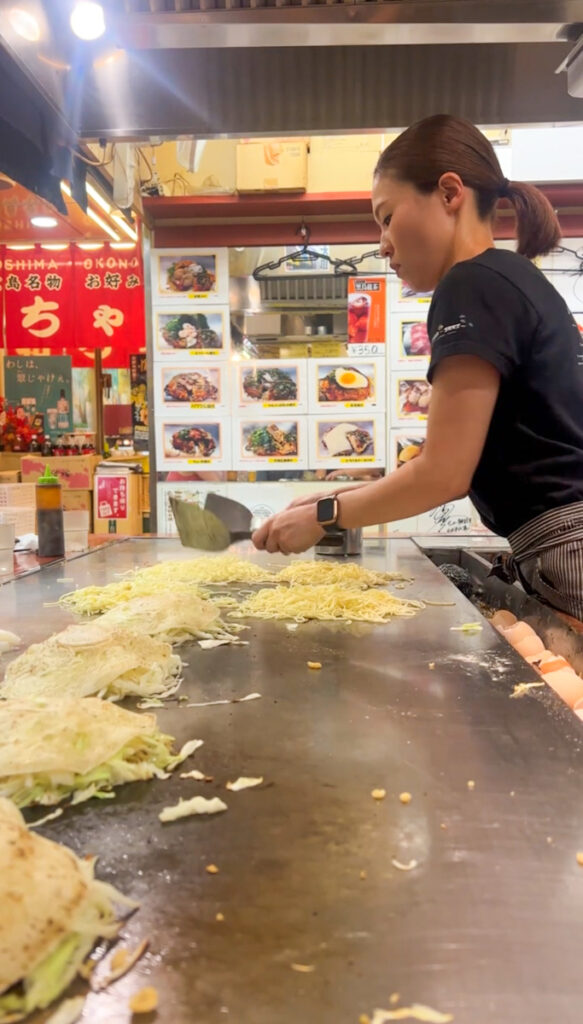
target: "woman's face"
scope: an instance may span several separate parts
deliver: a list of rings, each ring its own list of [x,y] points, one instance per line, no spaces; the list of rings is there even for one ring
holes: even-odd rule
[[[418,291],[432,291],[448,269],[454,242],[455,220],[449,215],[443,192],[439,187],[429,194],[419,192],[413,185],[400,181],[390,173],[375,176],[373,183],[372,202],[374,216],[381,229],[380,251],[400,277]]]

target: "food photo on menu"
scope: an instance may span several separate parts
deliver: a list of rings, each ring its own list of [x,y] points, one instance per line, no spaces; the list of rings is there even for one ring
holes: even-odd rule
[[[217,275],[216,256],[192,254],[184,256],[159,256],[159,292],[166,295],[170,294],[201,293],[209,294],[216,291]]]
[[[403,321],[401,324],[401,342],[402,354],[407,358],[414,358],[424,356],[430,357],[431,351],[431,344],[427,329],[426,323],[422,321]]]
[[[220,382],[220,370],[216,367],[199,367],[192,370],[190,368],[178,371],[174,368],[163,368],[162,373],[162,381],[164,400],[165,404],[196,404],[213,406],[221,399]]]
[[[257,458],[294,458],[298,456],[298,426],[297,421],[284,421],[270,422],[266,420],[262,422],[255,422],[247,421],[242,424],[241,431],[241,455],[242,459]]]
[[[375,368],[373,364],[364,364],[356,368],[352,366],[338,366],[322,363],[318,367],[318,402],[322,403],[357,402],[365,401],[374,397]]]
[[[361,420],[354,422],[340,420],[331,422],[318,422],[318,433],[319,458],[334,457],[375,456],[374,447],[375,430],[373,421]]]
[[[423,419],[427,418],[431,393],[431,385],[423,378],[415,379],[399,378],[398,383],[398,419],[412,418]]]
[[[400,296],[401,300],[418,300],[429,301],[433,295],[433,291],[416,291],[413,286],[404,281],[400,281]]]
[[[397,435],[395,440],[396,456],[396,468],[400,468],[417,457],[422,453],[426,440],[425,436],[413,436]]]
[[[162,351],[203,350],[215,350],[222,349],[224,343],[223,338],[224,332],[222,312],[191,312],[189,313],[158,313],[158,348]]]
[[[217,422],[206,422],[201,424],[171,424],[165,423],[163,428],[164,446],[164,454],[166,458],[203,459],[218,459],[222,458],[221,443],[221,424]]]
[[[275,365],[267,365],[262,367],[243,368],[240,372],[241,401],[246,404],[255,403],[285,403],[298,401],[298,373],[296,367],[281,368]]]

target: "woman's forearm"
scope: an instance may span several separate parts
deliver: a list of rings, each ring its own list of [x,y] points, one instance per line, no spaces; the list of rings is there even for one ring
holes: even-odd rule
[[[448,473],[436,473],[421,455],[379,481],[341,492],[338,496],[339,510],[339,525],[344,528],[354,528],[401,520],[418,515],[463,496],[463,488],[456,486],[455,481],[447,479]]]

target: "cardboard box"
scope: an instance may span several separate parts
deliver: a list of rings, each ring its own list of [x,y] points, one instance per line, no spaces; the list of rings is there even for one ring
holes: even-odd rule
[[[243,143],[237,145],[237,191],[246,193],[261,192],[292,192],[305,191],[307,183],[307,146],[305,142],[290,141],[270,143]]]
[[[92,490],[84,490],[64,489],[62,493],[62,501],[63,509],[67,511],[92,511]]]
[[[383,136],[378,135],[364,135],[312,137],[308,162],[308,193],[343,192],[370,192],[374,170],[383,145]]]
[[[21,456],[21,474],[23,482],[36,482],[48,466],[59,480],[63,489],[84,490],[91,490],[93,486],[93,479],[95,468],[101,460],[101,456],[91,456],[45,457],[34,454]]]
[[[20,482],[20,472],[16,470],[12,471],[0,471],[0,484],[14,484]]]
[[[112,534],[134,536],[142,534],[141,490],[142,482],[142,474],[124,472],[121,466],[119,474],[107,473],[95,476],[93,496],[94,504],[94,534]]]
[[[7,471],[15,471],[20,472],[22,453],[4,452],[0,452],[0,471],[4,472]]]

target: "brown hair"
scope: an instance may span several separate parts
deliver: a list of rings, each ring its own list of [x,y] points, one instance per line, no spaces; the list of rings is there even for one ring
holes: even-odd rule
[[[395,174],[398,179],[413,184],[420,192],[429,193],[433,191],[444,173],[453,172],[459,174],[465,185],[475,191],[478,214],[484,220],[493,217],[497,200],[506,197],[514,208],[517,221],[518,252],[531,259],[548,252],[557,245],[561,236],[559,221],[550,203],[541,191],[533,185],[521,182],[510,182],[504,177],[492,144],[470,121],[450,115],[434,115],[415,123],[393,141],[382,153],[375,169],[375,175]]]

